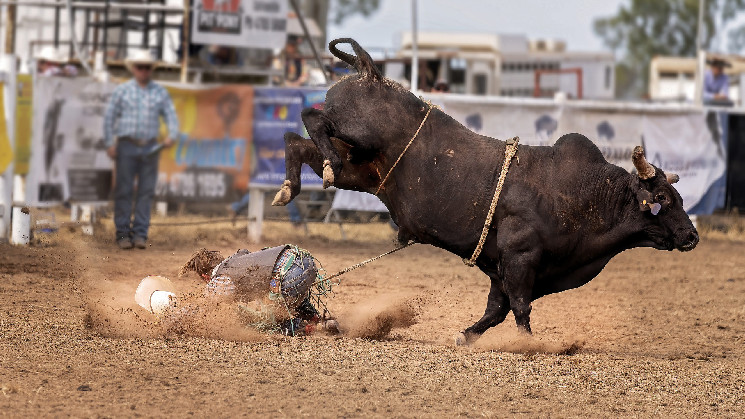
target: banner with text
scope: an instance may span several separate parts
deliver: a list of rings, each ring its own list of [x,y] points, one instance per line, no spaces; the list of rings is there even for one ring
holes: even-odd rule
[[[24,175],[28,173],[29,164],[31,152],[31,137],[32,119],[33,113],[32,109],[33,87],[32,76],[27,74],[19,74],[17,78],[16,117],[15,130],[16,128],[14,173]]]
[[[683,198],[685,209],[690,213],[705,214],[724,206],[724,191],[720,182],[726,171],[726,161],[720,124],[710,124],[711,116],[702,111],[688,111],[662,112],[658,110],[624,110],[554,105],[543,103],[536,104],[463,101],[454,96],[435,97],[449,115],[476,132],[503,140],[519,135],[521,144],[532,145],[553,145],[563,134],[575,132],[583,134],[596,144],[608,161],[630,171],[633,167],[630,157],[635,145],[643,145],[649,162],[664,170],[677,173],[681,179],[675,186]]]
[[[5,171],[8,166],[13,160],[13,149],[8,134],[6,122],[6,115],[4,103],[4,84],[0,82],[0,175]]]
[[[192,43],[197,44],[231,46],[243,48],[255,48],[272,49],[284,47],[286,41],[288,8],[287,0],[195,0],[192,12]]]
[[[254,130],[253,139],[256,152],[256,163],[251,176],[251,185],[279,187],[285,179],[285,157],[284,134],[288,132],[294,132],[309,138],[302,121],[301,116],[302,109],[310,107],[322,110],[326,91],[322,89],[255,88],[254,97]],[[301,172],[301,180],[304,187],[322,185],[322,180],[305,164]]]
[[[107,155],[103,137],[103,116],[107,102],[115,85],[110,83],[99,83],[91,78],[38,77],[34,89],[33,126],[38,128],[32,131],[30,165],[27,177],[27,203],[31,205],[68,200],[83,202],[104,201],[110,196],[113,164]]]
[[[173,100],[180,123],[180,134],[173,147],[162,151],[160,160],[156,196],[169,201],[228,201],[238,199],[247,189],[250,175],[253,107],[253,87],[245,85],[232,85],[211,88],[193,89],[167,86]],[[162,138],[167,134],[162,124]]]
[[[82,202],[107,201],[111,196],[113,162],[107,157],[103,137],[103,114],[115,84],[96,82],[89,78],[37,78],[34,88],[33,125],[31,155],[27,183],[27,201],[31,206],[68,200]],[[227,86],[199,89],[168,87],[179,117],[180,133],[172,147],[161,151],[156,196],[173,202],[196,201],[212,201],[225,202],[239,198],[247,190],[250,166],[253,104],[251,86]],[[167,135],[165,126],[161,123],[161,139]]]

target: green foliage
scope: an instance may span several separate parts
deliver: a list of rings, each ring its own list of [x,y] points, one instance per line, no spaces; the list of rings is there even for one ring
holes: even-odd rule
[[[686,56],[695,57],[697,48],[697,33],[699,0],[631,0],[629,4],[621,5],[616,15],[611,17],[598,19],[594,22],[594,32],[602,38],[605,44],[621,55],[618,69],[616,89],[619,97],[641,96],[647,92],[650,60],[657,55]],[[717,25],[721,28],[734,18],[737,12],[745,6],[745,0],[704,0],[705,6],[702,33],[702,45],[705,50],[709,47],[716,33]],[[739,43],[745,46],[745,29],[730,34],[730,46]]]
[[[380,0],[332,0],[330,15],[333,16],[333,21],[337,24],[341,23],[345,18],[358,13],[366,17],[369,16],[379,8]]]

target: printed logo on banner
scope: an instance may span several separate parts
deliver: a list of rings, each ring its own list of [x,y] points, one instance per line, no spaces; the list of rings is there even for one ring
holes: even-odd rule
[[[615,131],[612,125],[608,121],[604,121],[597,125],[597,136],[599,140],[608,141],[612,141],[615,135]]]
[[[191,40],[194,44],[230,46],[244,48],[282,48],[286,42],[287,26],[287,0],[195,0],[194,13],[192,13],[192,24],[194,29]]]
[[[477,113],[466,116],[465,121],[466,126],[473,131],[480,134],[483,128],[483,124],[482,117],[480,113]]]
[[[318,109],[322,108],[325,97],[326,90],[308,89],[259,88],[255,90],[254,111],[256,118],[254,125],[254,145],[257,158],[253,168],[251,180],[252,184],[277,186],[281,185],[285,178],[285,156],[284,133],[289,132],[294,132],[308,139],[307,133],[301,119],[302,108],[311,107]],[[315,185],[320,184],[321,180],[308,166],[304,165],[301,172],[301,179],[304,185]]]
[[[549,141],[552,137],[558,126],[558,121],[549,115],[545,114],[539,117],[534,123],[536,136],[539,139],[543,141]]]
[[[238,34],[241,32],[242,15],[241,0],[203,0],[197,7],[196,16],[198,23],[198,30],[204,32]]]

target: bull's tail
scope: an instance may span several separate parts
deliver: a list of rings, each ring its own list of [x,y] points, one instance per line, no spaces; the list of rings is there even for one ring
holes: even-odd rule
[[[360,75],[367,75],[376,80],[382,80],[383,76],[378,68],[373,61],[369,54],[354,40],[350,38],[340,38],[334,40],[329,43],[329,49],[332,54],[355,68]],[[347,53],[339,50],[336,45],[340,43],[347,43],[351,45],[356,56]]]

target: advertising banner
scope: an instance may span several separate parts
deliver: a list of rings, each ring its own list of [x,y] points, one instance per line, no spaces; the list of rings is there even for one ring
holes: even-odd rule
[[[171,201],[228,201],[238,199],[247,189],[250,175],[253,107],[253,87],[245,85],[233,85],[202,89],[190,89],[175,87],[167,87],[173,100],[180,123],[180,135],[172,147],[161,152],[156,196]],[[162,123],[162,138],[168,133]]]
[[[31,152],[31,133],[33,110],[32,112],[33,87],[32,76],[27,74],[18,74],[17,79],[16,114],[16,126],[15,152],[14,173],[24,175],[28,173],[29,163]]]
[[[703,111],[682,111],[670,112],[608,109],[542,104],[509,103],[461,101],[456,96],[439,96],[435,99],[443,104],[445,111],[457,120],[476,132],[503,140],[519,135],[521,144],[534,145],[553,145],[562,135],[575,132],[583,134],[595,143],[608,161],[630,171],[634,168],[630,158],[633,148],[637,145],[644,146],[648,161],[664,170],[677,173],[681,179],[675,186],[683,198],[685,210],[691,213],[708,213],[724,205],[724,192],[719,181],[724,175],[726,166],[720,125],[707,123],[707,114]]]
[[[4,87],[3,83],[0,83],[0,173],[4,172],[8,166],[13,160],[13,151],[8,134],[6,123],[6,119],[4,103]]]
[[[558,104],[548,101],[477,100],[456,95],[427,95],[450,115],[476,132],[503,140],[518,135],[525,145],[552,145],[565,133],[580,132],[596,144],[607,160],[628,170],[632,170],[630,156],[634,146],[644,145],[649,161],[665,170],[677,173],[681,180],[675,185],[684,200],[684,208],[692,214],[706,214],[724,205],[726,160],[724,139],[727,135],[717,115],[691,109],[666,110],[654,107],[621,108]],[[244,84],[205,88],[169,87],[180,122],[180,134],[172,147],[161,152],[156,196],[171,201],[209,201],[226,202],[240,198],[250,185],[277,188],[285,179],[284,133],[291,131],[309,138],[301,119],[302,109],[310,107],[322,109],[326,90],[307,88],[253,88]],[[33,127],[30,164],[27,179],[27,197],[29,205],[66,200],[85,201],[104,201],[110,198],[112,161],[106,156],[102,134],[103,112],[114,85],[95,82],[88,78],[38,78],[33,90]],[[302,181],[305,188],[320,188],[322,181],[308,166],[302,166]],[[12,153],[0,151],[0,162],[7,166]],[[0,148],[7,144],[0,130]]]
[[[192,43],[198,44],[230,46],[245,48],[255,48],[272,49],[284,47],[286,41],[288,5],[286,0],[195,0],[192,12]]]
[[[91,78],[39,77],[36,81],[34,96],[33,126],[39,127],[32,132],[30,167],[27,177],[27,203],[32,205],[69,200],[82,202],[105,201],[110,196],[113,164],[107,155],[103,137],[103,116],[107,102],[115,85],[110,83],[100,83]]]
[[[113,163],[106,154],[103,139],[103,115],[114,85],[96,82],[88,78],[72,78],[53,77],[36,79],[33,114],[34,129],[32,136],[32,152],[27,180],[27,201],[32,205],[69,200],[82,202],[107,201],[111,195]],[[180,133],[172,147],[161,151],[156,196],[173,202],[196,201],[210,201],[225,202],[236,199],[246,191],[250,174],[253,100],[251,86],[224,86],[214,88],[194,89],[167,87],[172,97],[180,123]],[[165,125],[161,124],[161,139],[167,135]]]
[[[285,158],[284,133],[289,132],[295,132],[309,139],[301,118],[301,110],[307,107],[321,109],[325,100],[325,90],[318,89],[256,88],[254,98],[254,145],[256,152],[256,162],[251,179],[252,185],[279,187],[285,179]],[[305,164],[301,173],[301,180],[304,187],[322,185],[322,180]]]

